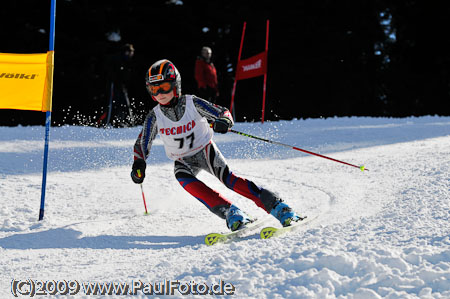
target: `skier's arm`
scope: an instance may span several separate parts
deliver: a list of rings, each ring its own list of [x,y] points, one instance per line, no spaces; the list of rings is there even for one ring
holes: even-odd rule
[[[231,115],[231,114],[227,108],[217,105],[213,104],[210,102],[195,96],[193,96],[194,105],[201,116],[205,117],[210,123],[214,123],[217,119],[222,118],[226,118],[230,121],[231,125],[231,127],[234,123],[233,119]]]
[[[149,155],[152,143],[156,136],[157,130],[156,117],[152,109],[147,116],[142,129],[135,143],[134,148],[134,162],[132,168],[131,176],[132,180],[136,183],[142,183],[145,177],[146,162],[145,161]]]
[[[234,122],[231,114],[227,108],[217,105],[211,103],[203,99],[194,96],[193,98],[194,104],[199,114],[207,119],[209,123],[212,123],[213,131],[221,133],[227,133],[234,124]]]
[[[134,160],[139,159],[146,160],[149,154],[153,140],[156,138],[157,133],[157,129],[156,116],[153,110],[151,110],[146,117],[143,127],[135,143],[134,148]]]

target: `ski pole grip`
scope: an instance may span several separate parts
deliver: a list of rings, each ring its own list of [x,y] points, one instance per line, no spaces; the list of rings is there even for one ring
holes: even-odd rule
[[[141,177],[141,173],[140,169],[137,169],[137,174],[140,179]]]

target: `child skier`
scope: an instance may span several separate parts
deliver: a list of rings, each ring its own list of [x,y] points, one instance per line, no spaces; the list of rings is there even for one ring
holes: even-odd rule
[[[181,95],[181,77],[176,67],[168,60],[164,59],[156,62],[150,67],[146,76],[146,86],[151,98],[159,103],[147,115],[142,129],[134,146],[134,162],[132,168],[131,177],[134,182],[138,184],[142,183],[145,177],[146,161],[153,141],[158,133],[164,144],[166,155],[174,161],[174,167],[175,177],[184,189],[201,202],[211,211],[225,220],[228,227],[232,232],[242,228],[248,223],[252,221],[246,214],[228,200],[196,178],[200,170],[204,170],[215,176],[228,188],[252,200],[258,206],[278,219],[283,226],[288,226],[293,221],[298,221],[302,219],[285,203],[272,192],[259,187],[252,182],[237,176],[231,172],[223,156],[212,139],[214,132],[227,133],[233,125],[233,119],[228,109],[213,104],[194,95]]]

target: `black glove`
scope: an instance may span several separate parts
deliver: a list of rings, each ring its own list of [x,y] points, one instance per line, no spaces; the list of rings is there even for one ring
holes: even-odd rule
[[[139,184],[141,184],[144,180],[145,176],[146,162],[142,159],[136,159],[133,164],[132,168],[131,177],[134,183]]]
[[[216,132],[221,133],[223,134],[228,132],[228,131],[232,126],[232,121],[225,117],[223,117],[215,120],[215,121],[213,124],[213,130]]]

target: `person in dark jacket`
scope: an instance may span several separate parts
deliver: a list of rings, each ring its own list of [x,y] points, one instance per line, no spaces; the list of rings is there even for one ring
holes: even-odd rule
[[[195,65],[195,79],[197,83],[198,91],[198,95],[203,98],[215,104],[219,93],[217,75],[216,69],[211,59],[212,55],[212,50],[208,47],[203,47],[201,50],[201,55],[197,57]]]
[[[135,50],[132,44],[126,44],[121,47],[119,52],[111,57],[107,62],[106,68],[107,72],[107,108],[99,120],[99,124],[101,123],[106,126],[122,127],[134,125],[134,117],[128,93],[128,89],[131,79],[131,75],[133,71],[133,58]]]

